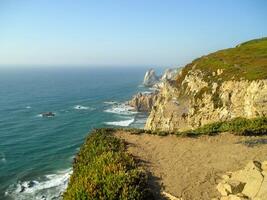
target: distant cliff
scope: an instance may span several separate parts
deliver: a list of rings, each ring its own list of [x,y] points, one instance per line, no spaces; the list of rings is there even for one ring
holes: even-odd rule
[[[128,102],[129,105],[135,108],[136,111],[143,112],[150,112],[157,99],[157,91],[150,93],[138,93],[138,94],[133,96],[133,98],[129,101]]]
[[[135,110],[139,111],[140,112],[150,112],[158,97],[158,91],[164,84],[167,81],[173,80],[176,76],[176,75],[180,68],[176,69],[172,69],[168,68],[169,69],[166,69],[162,75],[163,76],[157,76],[154,70],[155,69],[149,69],[146,73],[144,77],[143,85],[147,87],[151,87],[155,89],[150,92],[147,92],[139,93],[133,96],[133,97],[129,102],[128,100],[128,105],[129,105],[135,108]]]
[[[150,130],[163,130],[167,131],[180,130],[186,130],[198,127],[202,125],[218,121],[225,121],[233,118],[240,117],[250,118],[267,115],[267,38],[262,38],[241,44],[236,47],[219,51],[197,59],[183,68],[183,69],[177,76],[175,81],[166,81],[157,95],[157,99],[153,106],[145,127]]]
[[[159,79],[159,78],[156,74],[154,69],[149,69],[146,73],[143,81],[143,85],[149,87],[151,87],[157,83],[158,83]]]

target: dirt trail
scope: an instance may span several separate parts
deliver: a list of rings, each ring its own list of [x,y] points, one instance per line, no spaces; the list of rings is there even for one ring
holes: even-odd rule
[[[152,182],[157,179],[163,186],[163,190],[177,197],[181,197],[185,200],[206,200],[221,196],[216,190],[216,186],[220,177],[224,172],[237,170],[244,167],[250,160],[258,160],[260,161],[267,160],[267,136],[257,137],[253,137],[235,136],[231,134],[221,134],[217,136],[203,136],[196,138],[185,138],[173,136],[164,136],[164,137],[146,134],[136,135],[131,134],[120,131],[114,134],[128,143],[127,149],[131,154],[139,159],[144,161],[145,168],[152,173],[150,181]],[[156,187],[155,181],[152,185]]]

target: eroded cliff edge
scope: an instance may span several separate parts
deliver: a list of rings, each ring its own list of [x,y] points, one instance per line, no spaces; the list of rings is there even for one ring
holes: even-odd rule
[[[196,128],[203,125],[219,121],[225,121],[237,117],[252,118],[267,115],[267,38],[262,38],[241,44],[236,47],[219,51],[197,59],[185,66],[181,72],[177,76],[175,81],[165,81],[158,94],[145,126],[145,129],[153,130],[176,131],[182,131]]]

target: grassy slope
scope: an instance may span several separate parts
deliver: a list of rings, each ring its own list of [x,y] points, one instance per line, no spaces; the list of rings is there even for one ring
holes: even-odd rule
[[[124,199],[147,199],[149,194],[147,188],[147,181],[146,174],[136,164],[133,158],[125,152],[125,144],[120,140],[110,135],[115,129],[99,129],[92,132],[85,141],[74,161],[73,168],[73,172],[67,189],[63,196],[65,200],[107,199],[111,200]]]
[[[125,131],[127,131],[132,134],[141,134],[143,133],[155,135],[164,136],[171,134],[179,136],[190,136],[211,135],[215,135],[224,132],[229,132],[235,135],[253,136],[260,135],[266,135],[267,133],[267,117],[259,117],[251,119],[241,118],[235,118],[231,120],[222,122],[217,122],[209,124],[204,125],[196,129],[192,130],[185,131],[179,132],[180,131],[173,132],[157,130],[153,131],[149,130],[135,129],[125,129]]]
[[[204,73],[206,78],[208,82],[215,81],[211,79],[226,81],[224,80],[232,80],[230,79],[238,80],[242,78],[248,80],[267,79],[267,37],[259,39],[253,40],[241,44],[233,48],[221,50],[199,58],[195,60],[191,63],[185,66],[183,70],[182,75],[177,77],[177,81],[178,85],[182,82],[187,72],[195,65],[195,69],[200,69]],[[211,73],[217,71],[217,69],[223,69],[224,71],[221,75],[213,77]]]
[[[148,199],[153,199],[153,197],[147,186],[147,176],[143,170],[138,167],[134,159],[126,153],[125,144],[119,139],[110,134],[120,129],[110,129],[97,129],[90,134],[81,148],[74,161],[73,168],[73,172],[68,187],[63,196],[64,200],[108,199],[112,200],[123,199],[141,200]],[[138,129],[121,129],[131,134],[141,134],[143,133],[164,136],[171,134],[175,134],[178,136],[214,135],[223,132],[230,132],[239,135],[246,135],[250,136],[255,135],[267,135],[267,117],[260,117],[253,119],[248,119],[238,118],[225,122],[218,122],[206,125],[197,129],[183,132],[175,132],[153,131]]]

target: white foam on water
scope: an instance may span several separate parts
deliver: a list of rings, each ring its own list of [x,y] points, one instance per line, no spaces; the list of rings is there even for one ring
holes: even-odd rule
[[[106,122],[104,123],[108,125],[119,126],[126,127],[133,123],[134,122],[134,118],[133,119],[118,121],[110,122]]]
[[[136,123],[145,124],[147,120],[147,117],[142,117],[144,118],[136,118],[138,119],[134,122]]]
[[[77,105],[76,104],[73,108],[77,110],[93,110],[93,109],[87,106]]]
[[[148,94],[152,94],[154,92],[148,91],[143,91],[145,92],[140,92],[145,95]]]
[[[62,193],[66,190],[70,175],[72,174],[72,170],[71,168],[63,171],[59,171],[55,174],[51,174],[44,176],[44,180],[43,181],[39,181],[35,180],[29,181],[19,182],[15,185],[11,185],[7,191],[6,191],[5,195],[13,199],[18,200],[27,200],[38,199],[43,200],[58,199],[62,199]]]
[[[112,105],[114,104],[117,104],[119,102],[113,101],[106,101],[102,103]]]
[[[1,163],[4,164],[6,163],[6,158],[4,153],[0,153],[0,165]]]
[[[147,89],[150,89],[148,90],[155,91],[159,89],[156,88],[152,87]]]
[[[110,108],[103,111],[105,112],[112,113],[122,115],[133,115],[139,112],[134,111],[134,108],[130,106],[125,104],[126,103],[122,103],[120,104],[114,105]]]
[[[35,116],[38,117],[51,118],[55,117],[55,116],[59,114],[55,112],[53,112],[54,116],[43,116],[43,114],[41,113]]]
[[[26,109],[31,109],[33,107],[30,106],[26,106]]]

